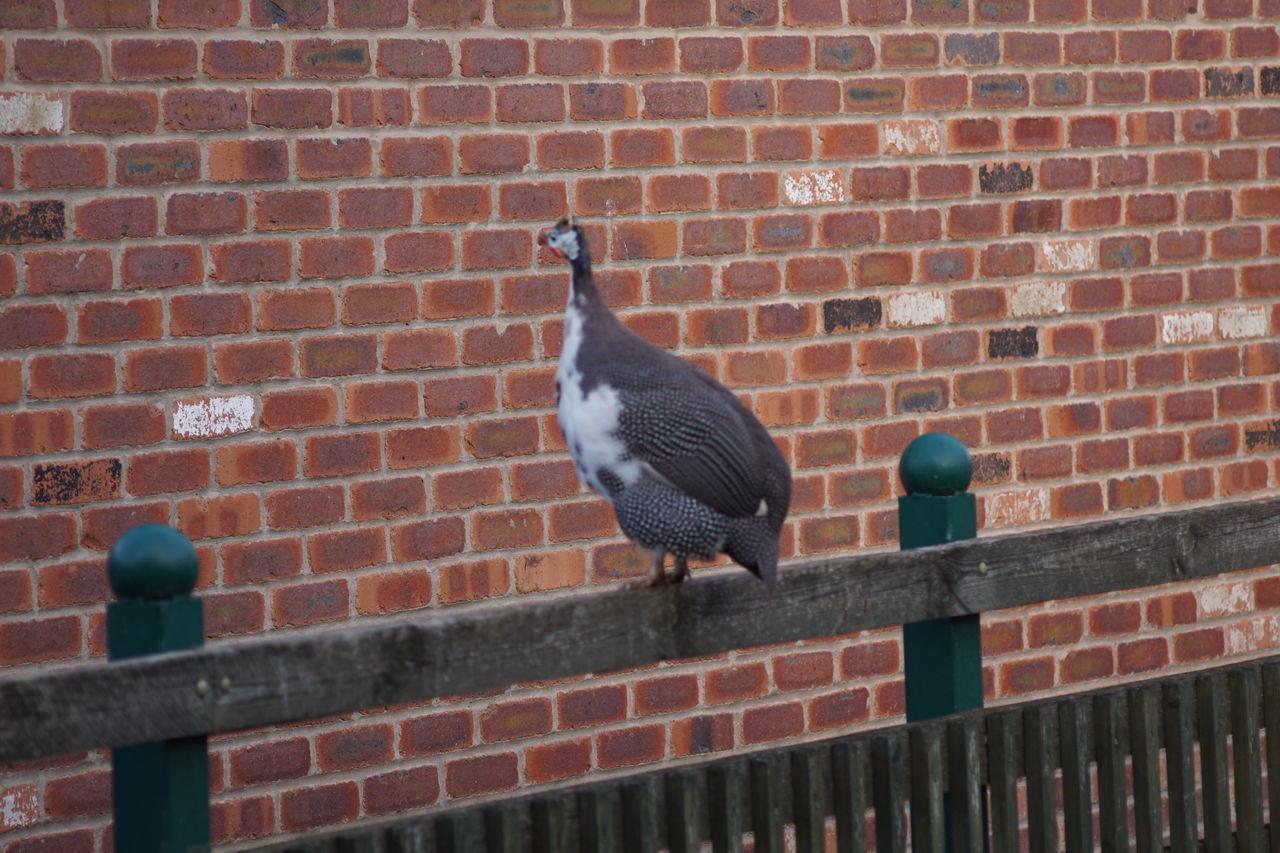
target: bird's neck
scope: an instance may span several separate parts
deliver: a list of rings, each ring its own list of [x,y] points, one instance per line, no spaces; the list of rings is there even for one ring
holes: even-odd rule
[[[603,304],[594,280],[590,260],[584,253],[571,262],[571,285],[568,300],[569,305],[576,305],[582,308]]]

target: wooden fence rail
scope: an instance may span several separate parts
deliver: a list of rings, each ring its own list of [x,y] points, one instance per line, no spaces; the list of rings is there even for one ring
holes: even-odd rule
[[[1280,562],[1280,497],[974,540],[904,552],[875,554],[785,567],[779,586],[770,590],[742,571],[649,591],[611,590],[548,601],[432,612],[407,620],[357,628],[238,642],[0,680],[0,763],[82,750],[233,731],[424,699],[468,694],[521,682],[620,670],[645,664],[1030,604],[1048,600],[1143,587]]]
[[[870,841],[878,853],[914,852],[942,853],[948,807],[956,853],[1084,851],[1262,851],[1280,848],[1276,822],[1267,819],[1280,813],[1280,786],[1270,785],[1263,796],[1263,779],[1280,779],[1280,738],[1261,734],[1280,731],[1280,657],[1044,701],[964,713],[953,717],[589,784],[263,848],[274,853],[547,853],[692,853],[709,841],[716,852],[741,851],[748,832],[758,853],[781,853],[790,834],[797,853],[827,851],[831,834],[840,853],[867,850]]]

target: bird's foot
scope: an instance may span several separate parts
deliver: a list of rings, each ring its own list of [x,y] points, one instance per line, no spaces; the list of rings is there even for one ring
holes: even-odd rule
[[[650,564],[644,577],[627,581],[622,585],[626,589],[641,589],[655,587],[665,584],[668,580],[664,570],[665,555],[662,551],[652,555]]]
[[[681,583],[689,577],[689,570],[686,557],[679,556],[675,559],[673,575],[669,578],[671,583]]]

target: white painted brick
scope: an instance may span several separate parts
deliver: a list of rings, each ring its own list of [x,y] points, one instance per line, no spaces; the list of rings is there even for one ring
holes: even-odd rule
[[[1252,588],[1250,583],[1245,581],[1237,581],[1209,585],[1199,591],[1200,614],[1203,619],[1243,613],[1252,609]]]
[[[783,180],[783,195],[787,203],[794,205],[810,205],[845,202],[846,196],[838,170],[831,169],[823,170],[793,171],[785,174]]]
[[[36,784],[28,784],[0,790],[0,831],[12,830],[34,824],[39,818],[38,796]]]
[[[21,92],[0,92],[0,134],[11,135],[59,135],[64,129],[64,111],[61,97],[56,94]]]
[[[1162,318],[1162,339],[1165,344],[1183,344],[1207,340],[1212,337],[1214,329],[1214,317],[1211,311],[1188,311],[1165,314]]]
[[[1040,265],[1043,270],[1053,272],[1072,272],[1087,271],[1093,267],[1093,242],[1088,239],[1047,240],[1040,245]]]
[[[1273,649],[1280,640],[1280,617],[1273,615],[1258,616],[1228,625],[1224,630],[1225,650],[1226,654],[1254,653],[1259,651]]]
[[[937,122],[930,120],[890,120],[882,124],[885,153],[892,155],[918,155],[939,153],[942,148],[942,138]]]
[[[909,327],[934,325],[944,322],[946,313],[946,300],[941,292],[923,292],[892,295],[888,300],[887,315],[889,325],[895,327]]]
[[[211,397],[175,402],[173,413],[173,434],[179,438],[202,438],[228,435],[253,429],[255,406],[253,397],[246,394],[226,397]]]
[[[1011,310],[1014,316],[1042,316],[1065,313],[1066,309],[1066,299],[1067,287],[1065,282],[1035,282],[1018,285],[1014,289],[1010,303]]]
[[[1262,306],[1232,306],[1219,309],[1218,316],[1219,333],[1222,338],[1233,339],[1267,336],[1269,323],[1266,308]]]
[[[985,527],[1005,527],[1035,523],[1045,520],[1048,516],[1047,498],[1044,491],[1039,489],[1021,489],[1001,492],[988,496],[985,501]]]

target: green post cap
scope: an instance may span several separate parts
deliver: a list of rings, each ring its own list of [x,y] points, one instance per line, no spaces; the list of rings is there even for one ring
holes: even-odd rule
[[[941,433],[926,433],[919,436],[910,443],[901,456],[899,471],[901,481],[908,494],[921,494],[945,496],[964,492],[970,483],[973,469],[969,452],[962,442],[952,436]]]
[[[109,583],[118,598],[164,599],[191,594],[197,582],[198,562],[195,548],[183,534],[167,526],[159,524],[145,524],[133,528],[122,535],[113,546],[108,555],[107,568]]]

